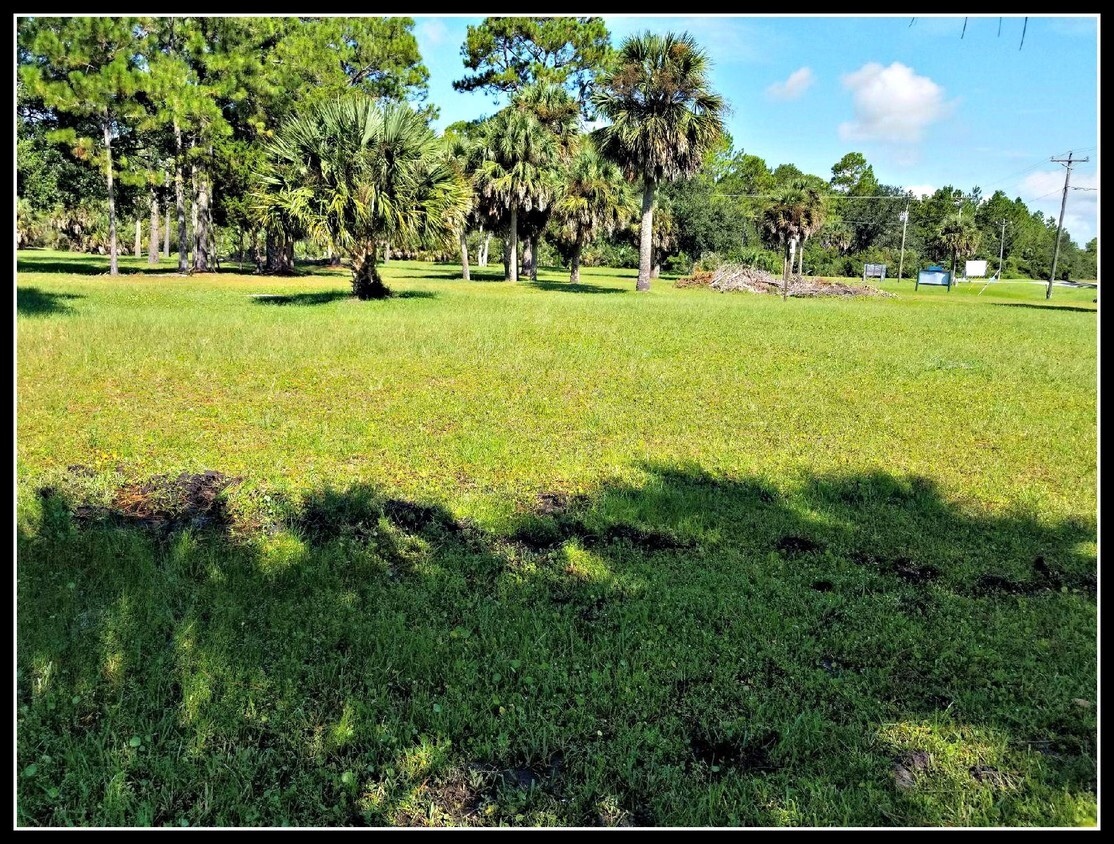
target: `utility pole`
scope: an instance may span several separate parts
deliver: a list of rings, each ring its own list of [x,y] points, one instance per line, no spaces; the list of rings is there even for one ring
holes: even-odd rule
[[[907,201],[904,211],[899,215],[903,222],[903,229],[899,265],[899,280],[901,280],[903,276],[903,271],[904,249],[906,238],[906,231],[908,219],[908,210],[909,206]]]
[[[1072,166],[1076,163],[1089,161],[1089,157],[1080,159],[1073,159],[1071,150],[1067,159],[1050,159],[1050,161],[1063,164],[1066,168],[1065,179],[1062,201],[1057,230],[1051,271],[1046,293],[1046,301],[1051,296],[1060,246],[1060,239],[1064,214],[1066,206],[1066,199],[1068,193]]]
[[[998,274],[998,280],[1001,281],[1002,277],[1002,273],[1004,249],[1004,236],[1007,220],[1004,219],[999,222],[1002,228],[999,263]]]

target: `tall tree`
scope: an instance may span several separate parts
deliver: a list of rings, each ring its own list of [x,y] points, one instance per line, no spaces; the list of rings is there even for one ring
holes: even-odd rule
[[[440,248],[450,244],[468,204],[468,187],[451,161],[447,150],[429,127],[423,117],[404,104],[378,105],[367,97],[352,95],[335,100],[318,103],[286,123],[268,148],[270,166],[261,178],[272,189],[259,193],[260,213],[267,218],[277,211],[297,223],[321,246],[333,248],[347,255],[352,264],[354,296],[363,300],[391,295],[375,268],[378,249],[388,242],[406,248]]]
[[[466,70],[475,71],[452,83],[457,92],[485,89],[494,94],[515,92],[534,83],[545,82],[568,87],[582,105],[589,101],[595,76],[605,64],[610,52],[609,34],[601,17],[488,17],[479,26],[469,26],[461,52]]]
[[[723,119],[726,109],[724,99],[711,90],[708,78],[709,60],[688,33],[659,35],[647,32],[624,40],[614,68],[600,77],[600,87],[592,98],[593,107],[611,124],[597,130],[600,151],[623,169],[628,179],[641,181],[643,187],[639,274],[636,289],[649,291],[652,263],[653,207],[658,184],[698,172],[706,155],[724,132]]]
[[[518,281],[518,219],[520,212],[548,208],[562,186],[554,165],[559,161],[559,149],[554,136],[531,110],[516,107],[512,104],[499,112],[485,123],[483,135],[483,159],[476,172],[476,184],[483,195],[498,202],[508,210],[506,279]]]
[[[138,18],[77,17],[73,18],[40,18],[28,23],[34,32],[25,61],[20,68],[20,81],[49,108],[84,119],[98,131],[82,136],[75,128],[60,129],[55,137],[68,139],[77,155],[100,166],[105,174],[109,230],[110,275],[118,275],[115,167],[113,156],[114,139],[131,130],[133,122],[143,113],[135,96],[142,83],[138,61],[141,52],[142,29]]]

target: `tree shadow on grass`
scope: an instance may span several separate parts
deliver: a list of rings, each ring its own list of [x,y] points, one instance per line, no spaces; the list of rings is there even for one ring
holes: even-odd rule
[[[530,281],[526,283],[531,287],[548,291],[553,291],[573,293],[599,294],[612,293],[623,293],[634,292],[630,289],[603,285],[552,281]]]
[[[330,291],[311,292],[292,294],[251,294],[254,304],[275,306],[294,305],[316,305],[327,304],[335,301],[354,298],[350,290],[334,290]]]
[[[67,303],[74,300],[84,298],[81,294],[47,292],[34,287],[17,287],[17,314],[23,316],[32,316],[73,313],[74,309]]]
[[[1031,303],[1004,303],[998,302],[993,304],[997,306],[1021,308],[1027,308],[1043,310],[1054,310],[1097,314],[1097,307],[1092,307],[1065,305],[1046,305]]]
[[[25,824],[386,825],[405,823],[522,824],[771,825],[784,820],[782,794],[815,825],[1063,824],[1075,801],[1095,792],[1095,711],[1072,701],[1096,699],[1094,523],[1037,520],[1027,512],[975,513],[944,499],[930,479],[874,473],[814,476],[785,489],[754,478],[715,476],[695,466],[645,465],[643,483],[609,482],[582,496],[543,490],[497,533],[457,516],[439,502],[398,499],[368,485],[311,490],[297,500],[260,488],[232,491],[218,523],[122,521],[106,506],[86,512],[78,466],[41,493],[42,515],[27,514],[18,531],[19,817]],[[896,758],[934,759],[895,785]]]
[[[335,291],[313,292],[291,294],[253,294],[253,300],[256,304],[267,305],[319,305],[341,300],[348,300],[357,301],[350,291]],[[437,294],[430,291],[402,291],[393,293],[387,299],[437,299]]]

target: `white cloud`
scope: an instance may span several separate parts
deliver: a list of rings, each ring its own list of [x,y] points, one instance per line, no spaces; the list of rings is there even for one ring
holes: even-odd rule
[[[924,184],[920,185],[909,185],[905,187],[906,191],[912,192],[914,196],[919,197],[930,196],[934,194],[937,188],[935,186],[928,184]]]
[[[415,35],[419,42],[428,47],[437,47],[445,41],[448,31],[443,21],[438,18],[419,18],[415,28]]]
[[[790,100],[799,98],[815,81],[813,72],[806,66],[795,71],[783,82],[777,82],[770,85],[766,90],[767,95],[774,99],[781,100]]]
[[[872,61],[854,72],[842,76],[843,84],[852,94],[855,119],[839,124],[838,131],[841,139],[855,141],[878,141],[897,144],[913,144],[919,142],[930,125],[944,118],[952,111],[953,103],[945,100],[944,89],[927,77],[917,75],[912,68],[898,62],[885,67]]]

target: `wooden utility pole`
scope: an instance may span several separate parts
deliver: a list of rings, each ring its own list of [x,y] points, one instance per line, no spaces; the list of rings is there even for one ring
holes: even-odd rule
[[[901,280],[903,276],[904,245],[905,246],[909,204],[906,202],[905,209],[900,216],[903,222],[903,230],[900,255],[899,264],[899,280]]]
[[[1001,281],[1002,277],[1003,260],[1004,252],[1004,236],[1007,220],[1005,219],[998,221],[1002,228],[1000,247],[999,265],[998,272],[998,280]]]
[[[1050,299],[1058,258],[1063,220],[1066,204],[1066,198],[1068,193],[1072,166],[1076,163],[1089,161],[1089,157],[1080,159],[1074,159],[1070,150],[1067,159],[1049,159],[1053,162],[1062,164],[1066,167],[1065,180],[1063,191],[1062,201],[1057,230],[1052,265],[1046,293],[1046,300]]]

